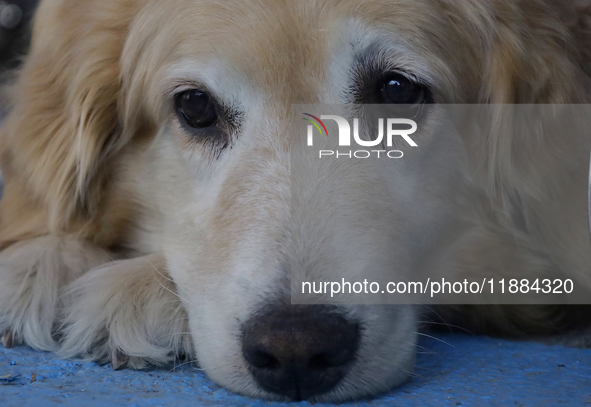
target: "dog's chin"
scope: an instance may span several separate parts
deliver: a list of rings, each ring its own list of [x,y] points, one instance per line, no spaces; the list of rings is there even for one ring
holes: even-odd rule
[[[406,359],[395,366],[388,363],[388,360],[380,359],[380,363],[385,363],[380,372],[374,374],[370,377],[359,377],[353,372],[345,377],[342,382],[325,393],[314,395],[309,397],[295,398],[267,391],[260,386],[249,373],[241,374],[235,370],[231,371],[227,366],[213,366],[203,369],[214,382],[228,390],[243,396],[277,402],[283,402],[306,401],[312,403],[341,403],[376,398],[402,385],[409,379],[415,360],[414,353],[410,353]],[[351,366],[357,371],[363,370],[363,366]],[[234,359],[230,355],[228,359]]]
[[[412,373],[416,359],[417,321],[415,310],[412,306],[383,305],[356,306],[348,306],[348,311],[363,327],[358,350],[354,358],[340,381],[324,391],[306,395],[304,390],[301,396],[293,397],[266,390],[262,384],[257,381],[243,353],[243,335],[239,326],[234,318],[233,323],[220,324],[220,317],[192,319],[191,328],[198,362],[210,379],[226,389],[244,396],[272,401],[289,402],[304,400],[313,403],[325,403],[346,402],[377,397],[394,389],[406,382]]]
[[[404,384],[409,378],[414,368],[415,358],[414,343],[413,351],[408,353],[404,359],[397,360],[398,363],[392,364],[388,358],[378,358],[373,362],[383,364],[378,371],[373,373],[369,376],[360,373],[369,369],[361,363],[351,366],[351,371],[338,385],[326,392],[308,397],[294,398],[267,391],[260,386],[249,373],[242,375],[235,370],[231,371],[226,367],[217,366],[210,369],[205,368],[206,372],[211,379],[219,385],[231,391],[243,396],[271,401],[283,402],[306,401],[312,403],[341,403],[376,398]],[[221,373],[227,371],[227,375]]]

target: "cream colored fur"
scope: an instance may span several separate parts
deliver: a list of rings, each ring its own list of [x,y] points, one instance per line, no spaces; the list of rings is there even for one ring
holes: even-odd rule
[[[330,194],[313,210],[314,239],[290,254],[290,237],[302,232],[304,225],[290,222],[290,105],[298,103],[347,103],[353,62],[371,46],[379,47],[387,65],[413,73],[431,85],[437,103],[589,103],[590,6],[587,1],[531,0],[284,0],[42,0],[35,22],[31,52],[9,91],[11,111],[0,130],[0,165],[7,184],[0,208],[0,327],[7,345],[25,342],[35,348],[137,368],[168,363],[182,355],[198,361],[212,379],[235,392],[257,397],[278,398],[260,388],[249,373],[240,349],[240,325],[271,300],[289,301],[289,264],[307,264],[312,275],[326,265],[354,276],[356,264],[370,264],[395,276],[408,275],[420,259],[408,236],[420,235],[436,243],[450,218],[462,225],[435,263],[447,273],[539,275],[553,269],[589,282],[590,251],[585,194],[579,191],[588,174],[589,138],[568,138],[558,150],[555,141],[533,133],[516,141],[504,121],[495,122],[485,140],[459,135],[448,144],[425,130],[421,135],[425,148],[413,159],[391,169],[395,203],[361,164],[312,164],[301,176],[316,176],[349,193],[344,199]],[[379,394],[403,382],[412,372],[420,310],[407,306],[352,305],[340,308],[345,315],[365,326],[355,365],[336,388],[312,401],[340,401]],[[231,135],[231,146],[216,158],[206,146],[192,142],[174,117],[172,97],[178,89],[204,86],[227,105],[242,111],[240,132]],[[516,335],[556,331],[563,322],[564,312],[553,307],[521,308],[497,306],[485,309],[448,309],[449,317],[476,330]],[[353,259],[348,243],[380,244],[379,256]],[[359,166],[356,177],[340,177],[340,170]],[[526,232],[517,224],[515,214],[529,225]],[[556,207],[565,215],[557,222]],[[379,240],[392,232],[392,241]],[[566,152],[570,161],[557,159]]]

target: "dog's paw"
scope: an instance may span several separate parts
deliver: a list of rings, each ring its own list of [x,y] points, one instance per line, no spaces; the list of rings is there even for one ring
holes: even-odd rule
[[[4,347],[10,349],[14,347],[15,347],[15,338],[13,333],[11,330],[7,330],[2,333],[1,340]]]
[[[60,238],[53,236],[43,236],[14,244],[0,253],[0,332],[2,336],[2,342],[5,347],[13,347],[24,342],[34,348],[42,350],[55,350],[57,345],[55,340],[57,333],[56,328],[62,306],[59,296],[61,288],[88,270],[110,260],[105,252],[86,242],[71,238]]]
[[[118,370],[126,366],[129,361],[129,356],[122,352],[121,349],[117,348],[111,350],[111,365],[114,370]]]
[[[150,365],[167,365],[181,356],[191,357],[193,353],[186,312],[176,292],[176,286],[166,272],[164,258],[160,254],[132,259],[113,262],[91,271],[72,283],[65,291],[65,317],[61,331],[62,339],[59,354],[65,357],[77,357],[96,361],[100,363],[111,363],[114,369],[126,367],[140,369]]]

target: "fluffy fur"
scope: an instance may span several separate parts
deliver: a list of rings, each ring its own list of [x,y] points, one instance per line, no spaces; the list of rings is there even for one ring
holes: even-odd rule
[[[289,298],[288,241],[297,226],[290,222],[290,108],[293,103],[346,103],[354,63],[368,48],[378,47],[384,62],[421,78],[431,86],[439,103],[589,103],[590,5],[584,0],[373,0],[369,1],[193,0],[43,0],[36,15],[31,52],[9,91],[11,109],[0,131],[0,164],[6,183],[0,210],[0,326],[6,346],[24,342],[36,348],[137,368],[170,362],[182,355],[198,361],[215,381],[244,395],[277,398],[259,387],[249,374],[240,351],[239,326],[271,300]],[[486,139],[463,138],[466,151],[453,145],[441,147],[446,158],[466,157],[464,164],[415,162],[426,174],[413,188],[406,173],[393,169],[401,194],[394,211],[368,213],[380,222],[367,230],[339,215],[357,213],[386,197],[360,173],[357,179],[338,179],[336,166],[309,169],[358,192],[344,205],[330,197],[316,213],[318,230],[311,247],[346,247],[347,236],[375,232],[404,218],[408,230],[427,231],[435,242],[438,219],[453,213],[455,197],[470,204],[455,238],[449,241],[436,266],[451,272],[538,275],[554,269],[588,283],[591,257],[585,196],[589,139],[570,137],[557,149],[556,141],[533,133],[514,140],[504,121],[494,122]],[[413,365],[418,313],[409,306],[347,306],[342,311],[365,327],[356,364],[336,388],[314,399],[320,401],[344,400],[376,394],[404,381]],[[216,155],[208,145],[193,142],[175,119],[172,98],[177,89],[204,86],[227,105],[239,110],[240,129],[231,135],[230,148]],[[460,307],[443,309],[445,318],[474,330],[512,335],[553,332],[564,325],[566,313],[559,307]],[[403,236],[395,236],[392,247],[394,261],[381,259],[398,273],[407,273],[417,261]],[[294,254],[313,266],[325,263],[322,254],[304,248]],[[558,222],[555,209],[559,206],[564,214]]]

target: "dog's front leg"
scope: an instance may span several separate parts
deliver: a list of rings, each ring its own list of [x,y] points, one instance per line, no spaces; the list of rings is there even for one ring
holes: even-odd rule
[[[164,256],[156,254],[148,256],[112,262],[91,271],[75,281],[65,291],[65,320],[61,331],[63,336],[59,353],[65,357],[79,357],[103,363],[111,361],[115,370],[125,365],[132,368],[145,368],[148,364],[164,365],[174,361],[181,356],[192,358],[192,342],[189,332],[187,316],[181,300],[176,292],[176,286],[166,271]]]
[[[56,340],[58,322],[63,305],[60,298],[60,289],[87,271],[103,263],[110,261],[108,254],[90,243],[71,237],[64,238],[48,235],[14,243],[0,253],[0,330],[3,344],[8,348],[23,342],[36,349],[51,351],[58,349]]]

